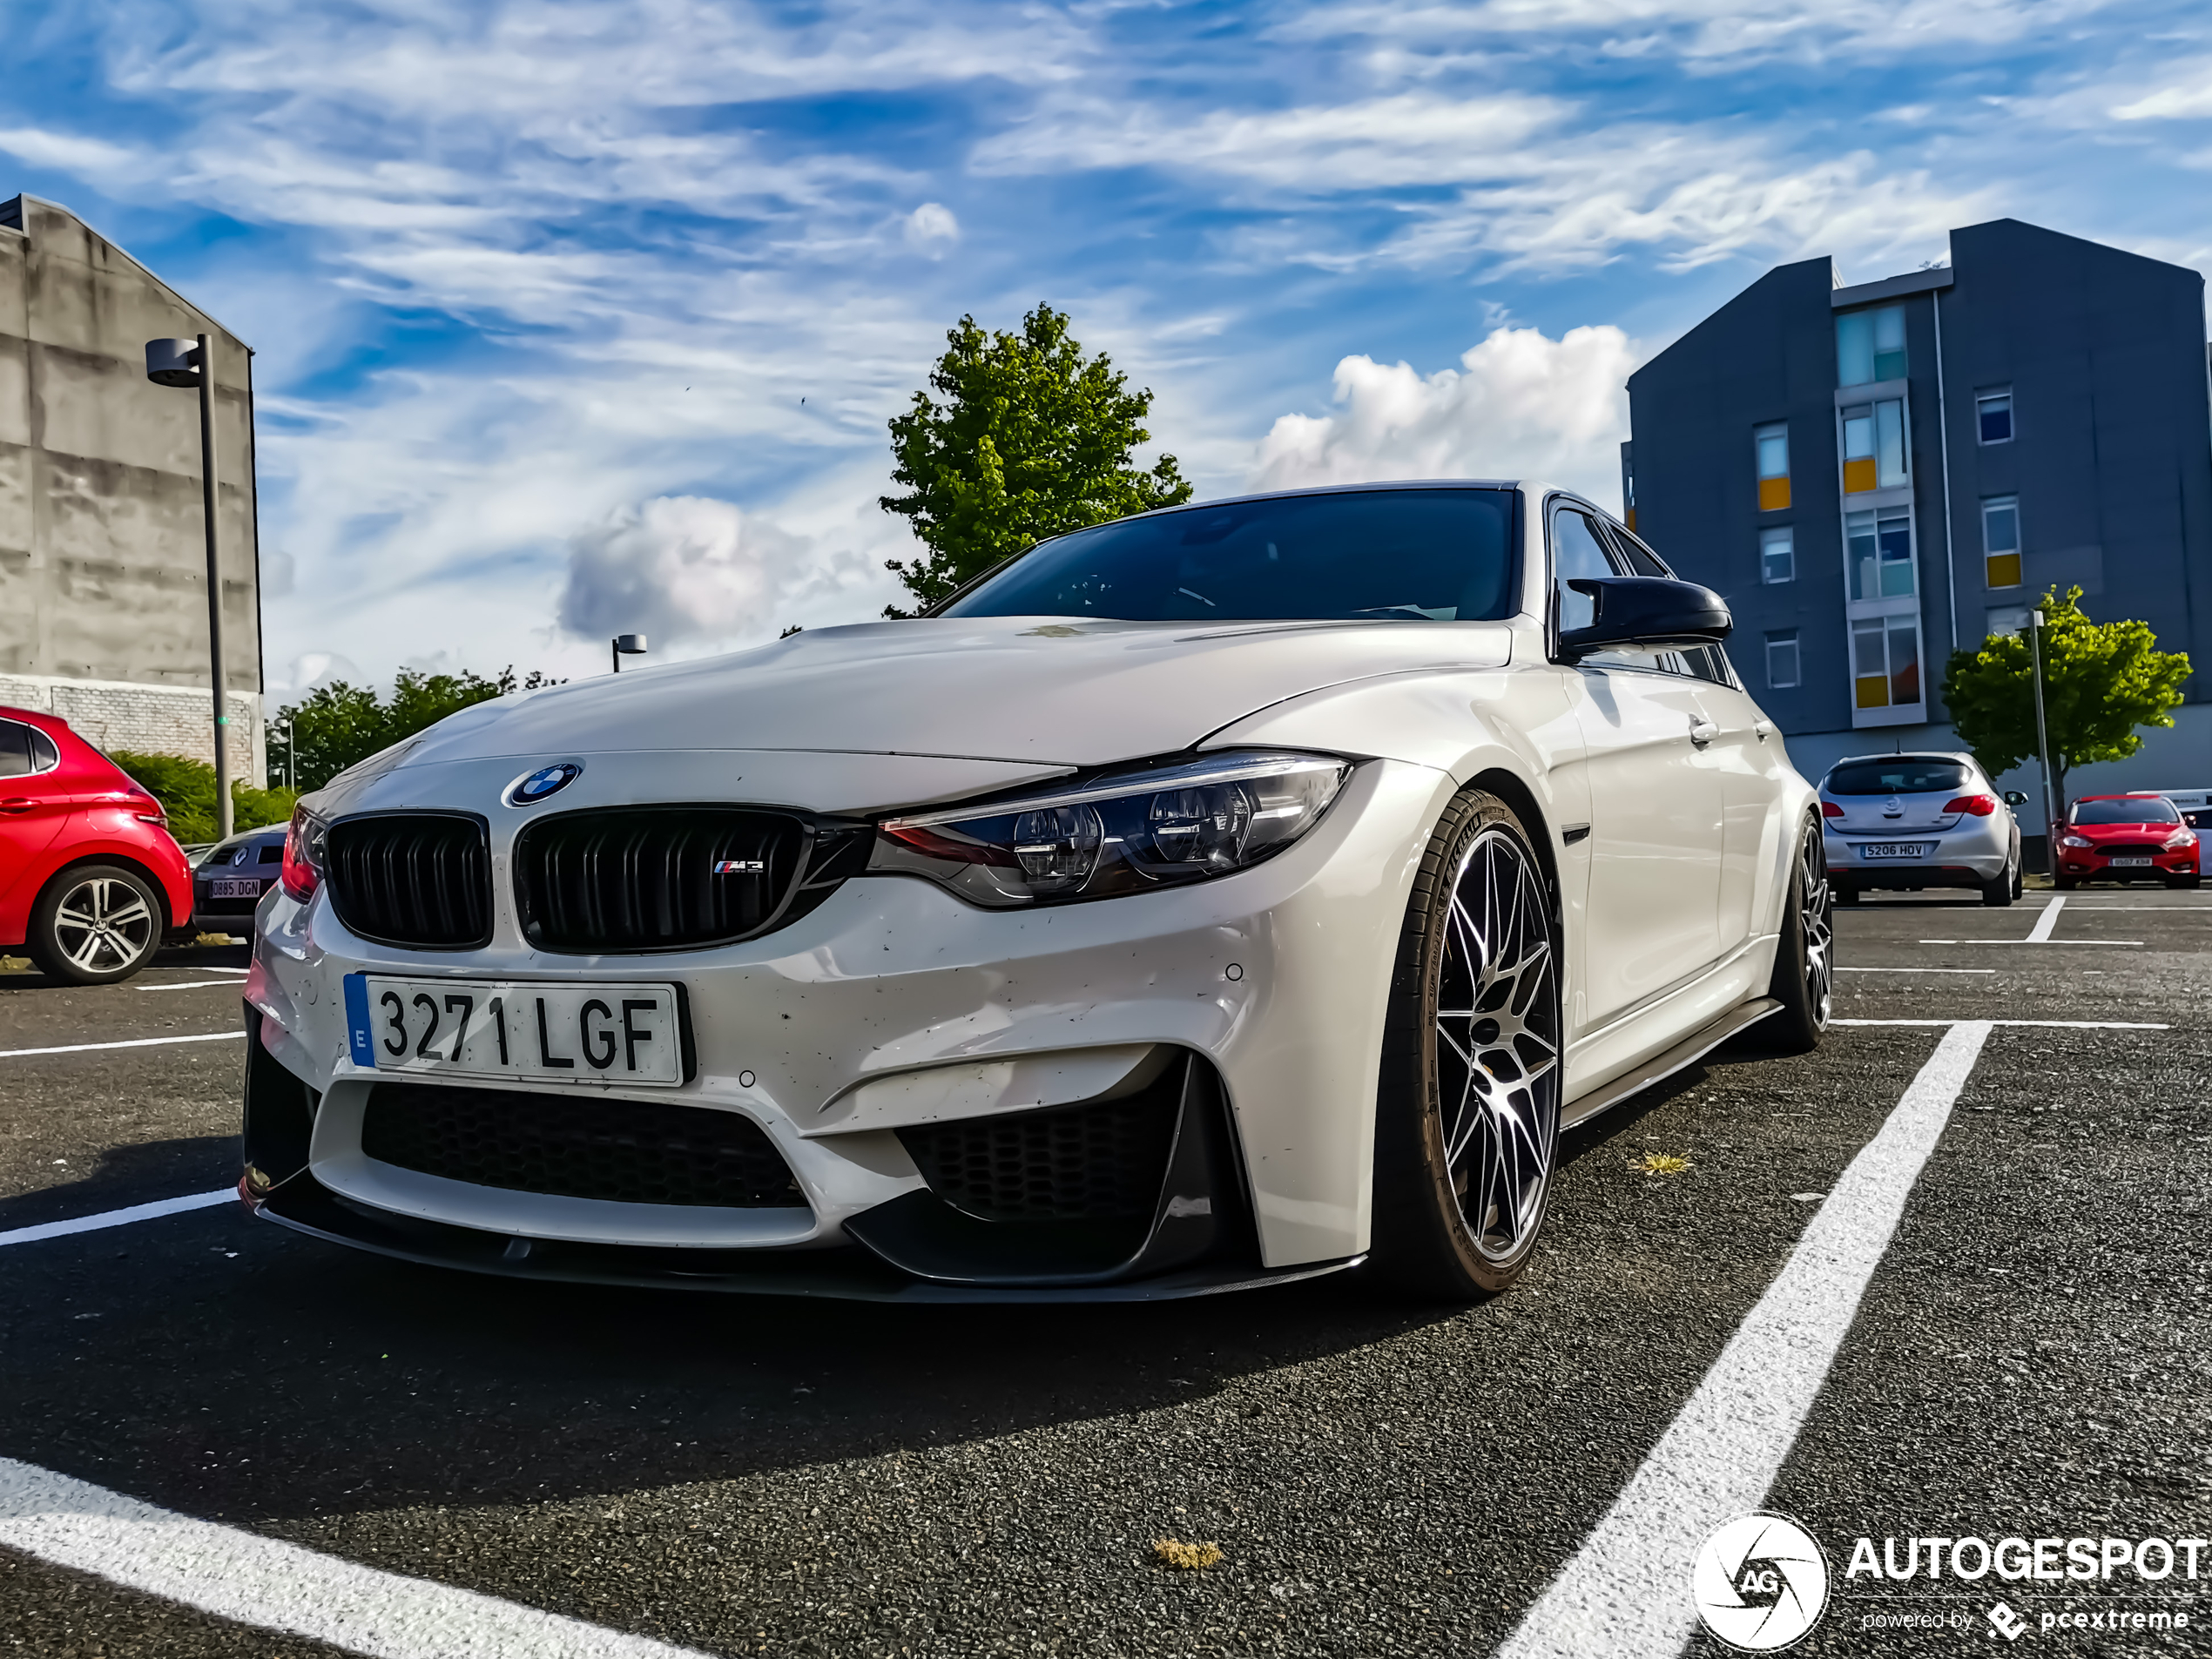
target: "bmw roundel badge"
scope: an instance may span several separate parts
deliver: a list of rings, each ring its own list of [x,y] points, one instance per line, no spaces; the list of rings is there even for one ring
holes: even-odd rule
[[[581,761],[563,761],[548,765],[528,774],[511,786],[507,796],[508,804],[518,806],[531,806],[564,788],[579,776],[583,769]]]

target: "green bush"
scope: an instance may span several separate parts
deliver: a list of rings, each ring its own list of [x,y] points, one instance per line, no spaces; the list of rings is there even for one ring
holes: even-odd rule
[[[108,758],[159,801],[168,815],[170,830],[179,841],[191,846],[217,840],[215,776],[212,764],[173,755],[113,752]],[[289,822],[297,797],[293,792],[281,789],[260,790],[235,780],[232,785],[233,826],[240,831]]]

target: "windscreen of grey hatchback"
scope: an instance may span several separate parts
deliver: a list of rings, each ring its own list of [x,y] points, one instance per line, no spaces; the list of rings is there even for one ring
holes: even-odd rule
[[[1824,786],[1829,794],[1842,796],[1885,795],[1960,791],[1968,785],[1966,766],[1952,760],[1899,759],[1893,760],[1865,760],[1839,764],[1831,772]]]
[[[948,616],[1062,616],[1149,621],[1346,619],[1423,622],[1503,618],[1513,612],[1513,491],[1468,489],[1361,491],[1281,497],[1184,509],[1109,523],[1044,543],[940,614]]]

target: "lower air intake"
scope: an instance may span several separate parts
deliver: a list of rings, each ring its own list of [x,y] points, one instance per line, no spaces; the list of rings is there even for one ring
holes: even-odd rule
[[[384,1163],[471,1184],[560,1197],[650,1204],[733,1208],[804,1207],[806,1201],[785,1162],[759,1126],[737,1114],[652,1102],[402,1082],[379,1082],[369,1094],[361,1136],[363,1153]]]
[[[901,1129],[899,1136],[933,1192],[971,1217],[995,1221],[1150,1219],[1157,1204],[1176,1130],[1177,1099],[1173,1089],[1157,1089],[1116,1102]]]

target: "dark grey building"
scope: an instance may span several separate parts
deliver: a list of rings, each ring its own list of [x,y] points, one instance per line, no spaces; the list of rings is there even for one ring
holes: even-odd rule
[[[2080,584],[2092,616],[2148,620],[2162,646],[2212,664],[2212,393],[2209,386],[2203,280],[2195,272],[2006,219],[1952,232],[1952,264],[1848,287],[1826,258],[1777,267],[1646,364],[1629,381],[1633,441],[1623,448],[1624,491],[1634,526],[1681,572],[1725,594],[1737,620],[1731,652],[1746,683],[1790,736],[1793,758],[1811,776],[1844,752],[1958,745],[1937,694],[1951,651],[2020,625],[2045,588]],[[2144,752],[2129,762],[2083,770],[2077,790],[2212,784],[2212,674],[2198,674],[2173,732],[2147,732]]]

